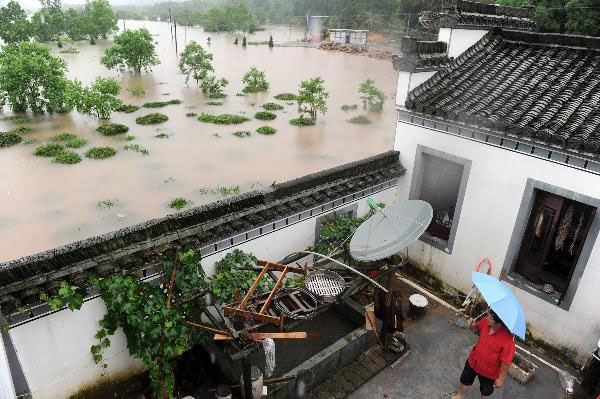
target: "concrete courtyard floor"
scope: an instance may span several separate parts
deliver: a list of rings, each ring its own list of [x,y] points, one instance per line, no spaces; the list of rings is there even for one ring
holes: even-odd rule
[[[427,313],[422,319],[405,324],[405,331],[411,352],[393,368],[388,366],[347,397],[351,399],[383,398],[396,399],[439,399],[445,394],[455,390],[466,359],[478,337],[469,330],[460,328],[448,323],[455,318],[454,312],[430,299],[430,303]],[[504,387],[495,391],[491,398],[518,399],[563,399],[558,373],[534,358],[529,359],[539,367],[533,380],[523,386],[509,376],[505,380]],[[478,379],[465,397],[469,399],[480,398]]]

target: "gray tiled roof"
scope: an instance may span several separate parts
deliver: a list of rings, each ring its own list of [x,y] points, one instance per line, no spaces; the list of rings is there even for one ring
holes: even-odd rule
[[[449,68],[439,72],[430,79],[409,93],[405,108],[412,111],[488,129],[508,136],[521,137],[570,150],[600,156],[600,38],[552,34],[543,34],[495,29],[484,36],[481,40],[452,62]]]
[[[535,21],[531,20],[532,7],[513,7],[469,1],[457,0],[453,0],[447,2],[443,13],[436,13],[424,12],[431,18],[437,22],[441,27],[455,28],[456,27],[477,29],[483,27],[491,28],[496,27],[524,30],[534,30],[536,26]]]

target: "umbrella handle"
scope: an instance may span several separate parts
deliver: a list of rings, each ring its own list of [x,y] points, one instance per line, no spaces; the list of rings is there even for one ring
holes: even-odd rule
[[[474,319],[474,321],[477,321],[479,319],[488,312],[489,309],[486,309],[486,310]]]

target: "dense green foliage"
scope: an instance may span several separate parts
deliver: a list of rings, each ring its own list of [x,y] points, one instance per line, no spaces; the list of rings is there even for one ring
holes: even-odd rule
[[[31,27],[25,12],[21,7],[18,2],[11,0],[5,6],[0,8],[0,39],[5,43],[12,43],[24,41],[28,41],[30,37]]]
[[[155,112],[156,113],[152,113],[136,118],[136,123],[142,125],[146,125],[162,123],[168,120],[169,119],[167,115],[161,113]]]
[[[49,8],[45,7],[34,13],[31,19],[31,33],[36,40],[40,42],[47,42],[57,40],[65,29],[65,16],[60,8],[53,7]]]
[[[0,132],[0,148],[5,147],[11,146],[19,143],[22,141],[22,137],[19,134],[11,132]]]
[[[190,77],[194,78],[198,84],[201,81],[207,78],[208,74],[214,70],[211,62],[213,58],[212,54],[207,52],[201,45],[194,41],[187,44],[183,52],[181,53],[179,63],[179,71],[186,76],[186,83],[188,82]]]
[[[270,85],[266,79],[265,71],[258,70],[254,65],[242,76],[242,81],[245,85],[242,91],[245,93],[255,93],[269,90]]]
[[[258,27],[255,15],[245,1],[231,1],[224,4],[215,5],[211,7],[202,14],[200,22],[206,32],[210,32],[229,31],[227,32],[241,31],[254,32]]]
[[[278,130],[274,128],[269,126],[263,126],[256,129],[256,130],[259,134],[266,135],[272,135],[276,133],[277,131]]]
[[[277,115],[275,113],[266,111],[260,111],[262,112],[258,112],[255,114],[255,118],[259,120],[272,120],[276,119]]]
[[[65,100],[64,93],[66,86],[65,71],[66,65],[60,58],[52,56],[48,47],[35,42],[21,42],[3,46],[0,51],[0,108],[7,103],[14,112],[23,112],[30,108],[34,113],[53,112],[62,108]]]
[[[72,8],[68,9],[65,14],[65,32],[70,39],[77,40],[89,39],[92,41],[101,37],[106,38],[108,34],[112,33],[118,30],[117,25],[117,17],[107,0],[92,0],[87,3],[83,9],[79,11]]]
[[[140,109],[140,107],[136,105],[128,104],[122,104],[121,106],[116,109],[116,111],[121,112],[127,113],[131,113],[135,112]]]
[[[174,100],[155,102],[151,102],[143,104],[144,109],[145,108],[159,108],[164,107],[170,105],[175,105],[182,104],[182,101],[177,99],[172,99]]]
[[[160,62],[156,54],[154,41],[149,31],[144,27],[134,31],[130,30],[125,30],[114,38],[114,45],[105,51],[105,53],[101,58],[101,63],[109,69],[117,67],[126,67],[139,73],[143,68],[146,71],[155,65],[159,64]]]
[[[323,80],[319,77],[315,77],[306,81],[301,81],[299,92],[297,97],[298,107],[298,111],[302,116],[304,113],[308,113],[313,121],[316,121],[318,112],[325,114],[327,110],[327,105],[326,100],[329,95],[325,88]]]
[[[227,254],[224,258],[215,264],[215,275],[210,279],[212,293],[221,303],[230,303],[236,296],[240,297],[248,291],[257,277],[258,273],[247,269],[258,266],[256,257],[250,253],[246,253],[238,249],[236,249]],[[255,292],[260,293],[270,290],[272,286],[272,280],[268,278],[262,278]]]
[[[12,133],[21,134],[28,134],[34,132],[35,130],[34,128],[21,126],[9,131]]]
[[[100,125],[96,130],[102,134],[107,136],[111,136],[123,133],[126,133],[129,129],[129,127],[125,125],[116,123],[107,123]]]
[[[62,164],[75,164],[81,162],[82,159],[80,155],[74,152],[70,151],[64,151],[57,154],[54,159],[54,162]]]
[[[93,147],[87,150],[85,154],[86,157],[94,159],[103,159],[108,158],[114,156],[117,152],[114,148],[106,146],[107,147]]]
[[[41,145],[36,148],[34,152],[34,155],[38,156],[49,157],[53,157],[55,156],[64,150],[64,146],[62,144],[56,143],[49,143],[47,144]]]
[[[133,96],[140,97],[145,96],[146,93],[144,89],[140,87],[129,88],[128,90]]]
[[[80,148],[88,142],[84,139],[80,138],[73,134],[69,133],[62,133],[62,134],[55,136],[50,139],[53,141],[62,143],[65,147],[72,148]]]
[[[180,197],[176,197],[169,202],[169,206],[170,208],[179,210],[187,206],[191,203],[190,201],[184,198]]]
[[[358,90],[361,95],[360,97],[364,108],[373,111],[382,111],[384,102],[386,98],[385,94],[375,86],[375,81],[371,79],[367,79],[359,85],[359,90]]]
[[[262,107],[266,110],[270,111],[281,110],[285,108],[282,105],[270,102],[269,103],[265,103]]]
[[[92,284],[100,288],[101,297],[105,304],[108,313],[99,321],[100,327],[97,333],[98,344],[91,347],[92,356],[97,363],[102,362],[102,350],[110,346],[109,336],[113,335],[121,327],[127,339],[127,346],[131,355],[142,360],[148,369],[151,387],[158,399],[172,398],[174,393],[174,377],[170,361],[195,345],[208,342],[209,334],[188,324],[187,321],[200,321],[200,313],[205,307],[203,294],[209,288],[198,256],[191,250],[177,255],[175,262],[163,262],[163,269],[166,286],[160,287],[136,280],[135,276],[116,275],[102,280],[93,279]],[[170,282],[172,274],[174,276],[172,288]]]
[[[228,85],[229,81],[224,78],[217,78],[211,75],[204,78],[201,82],[200,87],[204,94],[208,94],[210,98],[217,99],[224,98],[227,96],[222,91],[224,87]]]
[[[290,120],[289,123],[296,126],[311,126],[316,124],[316,121],[311,118],[306,118],[301,116],[301,117]]]
[[[103,78],[99,77],[89,86],[84,86],[81,81],[76,80],[69,82],[66,92],[67,102],[68,106],[75,108],[81,113],[95,116],[100,119],[105,120],[109,119],[112,113],[121,107],[122,103],[118,98],[121,88],[116,79],[112,78]]]
[[[533,18],[537,24],[537,30],[543,32],[555,32],[581,35],[600,36],[600,7],[597,0],[494,0],[493,2],[499,4],[513,6],[534,6],[534,12]]]
[[[275,99],[287,101],[294,101],[297,99],[297,95],[292,93],[281,93],[274,96]]]
[[[351,118],[347,121],[353,124],[363,124],[363,125],[372,123],[372,122],[367,116],[363,115],[359,115]]]
[[[206,113],[201,113],[198,119],[202,122],[230,125],[228,124],[240,124],[249,121],[250,119],[246,117],[238,115],[230,114],[223,114],[217,115]]]

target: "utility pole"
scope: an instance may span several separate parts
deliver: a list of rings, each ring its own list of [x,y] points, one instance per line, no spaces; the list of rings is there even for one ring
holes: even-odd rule
[[[178,50],[177,35],[177,25],[175,20],[174,22],[174,28],[175,42],[175,46],[176,54],[178,54]]]
[[[169,7],[169,20],[171,35],[172,40],[173,38],[173,30],[172,21],[171,10]]]

